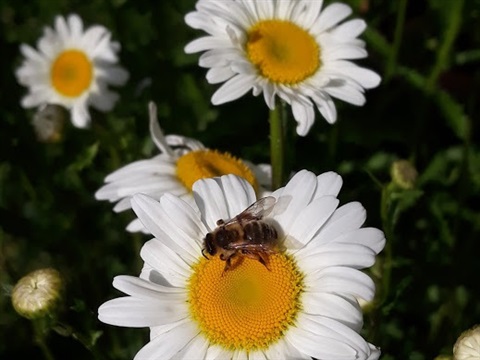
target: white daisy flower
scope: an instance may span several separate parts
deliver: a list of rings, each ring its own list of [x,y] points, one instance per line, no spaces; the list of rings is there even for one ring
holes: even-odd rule
[[[228,174],[234,174],[245,178],[254,188],[260,196],[267,194],[270,187],[271,177],[271,170],[270,165],[266,164],[255,165],[245,160],[240,160],[230,154],[208,149],[199,141],[179,135],[170,135],[164,136],[157,120],[156,106],[151,102],[149,106],[150,130],[152,139],[161,153],[149,159],[140,160],[129,164],[108,175],[105,179],[106,184],[97,191],[95,195],[96,199],[117,202],[114,208],[115,213],[129,209],[131,196],[137,193],[142,193],[158,199],[166,192],[171,193],[193,203],[192,186],[197,179],[208,178]],[[140,231],[144,229],[140,221],[137,219],[128,225],[127,230],[133,232]]]
[[[456,342],[453,348],[453,354],[455,360],[480,360],[480,325],[477,325],[472,328],[462,333]]]
[[[190,42],[185,49],[186,53],[205,52],[200,58],[199,65],[209,69],[205,78],[212,84],[226,82],[213,94],[212,103],[216,105],[237,99],[252,89],[255,96],[263,92],[265,102],[270,109],[274,109],[276,95],[290,105],[297,124],[297,133],[302,136],[306,135],[314,122],[314,104],[329,123],[335,123],[337,115],[332,97],[360,106],[365,103],[364,90],[378,86],[380,78],[375,72],[358,66],[350,61],[368,56],[364,42],[356,38],[366,29],[366,23],[359,19],[341,22],[353,12],[347,4],[334,3],[322,9],[323,1],[291,0],[199,0],[196,5],[197,10],[186,15],[186,23],[193,28],[205,31],[209,35]]]
[[[55,28],[45,27],[43,37],[38,40],[38,50],[22,43],[20,50],[26,58],[16,73],[19,83],[29,88],[29,93],[23,98],[21,103],[24,108],[38,107],[47,104],[55,104],[63,106],[70,110],[73,125],[80,128],[86,127],[90,124],[89,104],[102,112],[111,110],[118,99],[118,94],[107,89],[108,85],[122,85],[128,80],[128,72],[114,64],[118,63],[117,53],[120,49],[120,44],[111,41],[111,34],[105,27],[98,25],[90,27],[84,31],[81,18],[77,15],[73,14],[66,19],[58,15],[55,20]]]
[[[363,325],[362,312],[355,297],[370,301],[374,295],[374,282],[361,269],[372,266],[385,243],[384,233],[374,228],[360,228],[366,217],[365,209],[356,201],[339,207],[337,196],[342,184],[342,178],[331,171],[318,176],[304,169],[295,175],[287,185],[272,194],[276,201],[271,213],[265,212],[262,220],[274,227],[286,249],[264,253],[265,265],[255,257],[255,253],[244,248],[234,257],[232,266],[225,271],[225,263],[218,254],[207,258],[202,255],[210,252],[204,241],[207,233],[215,230],[219,219],[232,219],[257,200],[255,192],[248,182],[234,175],[223,176],[219,178],[199,180],[193,187],[196,208],[171,194],[165,194],[158,201],[141,194],[133,196],[132,206],[138,217],[155,238],[146,243],[140,252],[145,264],[140,277],[118,276],[113,281],[114,287],[128,295],[104,303],[99,309],[99,319],[108,324],[131,327],[151,327],[151,341],[137,353],[135,359],[311,359],[378,359],[381,351],[358,335]]]

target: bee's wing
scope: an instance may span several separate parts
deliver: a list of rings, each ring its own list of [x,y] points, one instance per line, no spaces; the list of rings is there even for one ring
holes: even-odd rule
[[[229,250],[244,250],[248,252],[256,252],[270,253],[274,253],[278,252],[271,247],[271,246],[264,244],[255,244],[249,243],[242,241],[243,242],[231,243],[227,246]]]
[[[240,221],[246,221],[259,220],[270,213],[274,206],[276,202],[276,198],[272,196],[268,196],[260,199],[251,205],[246,209],[238,215],[228,221],[225,225],[231,224]]]

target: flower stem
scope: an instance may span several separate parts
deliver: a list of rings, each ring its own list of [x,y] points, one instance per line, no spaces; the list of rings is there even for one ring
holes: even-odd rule
[[[436,84],[438,78],[442,71],[448,67],[448,61],[451,54],[451,49],[462,24],[462,12],[464,0],[452,1],[450,7],[448,26],[446,29],[443,41],[439,49],[438,49],[436,61],[433,67],[427,82],[427,90],[433,90]]]
[[[32,320],[32,324],[34,329],[34,340],[41,350],[46,360],[54,360],[54,356],[47,345],[46,340],[47,333],[48,335],[49,328],[47,324],[48,322],[46,318],[40,318]]]
[[[380,297],[379,305],[382,305],[386,300],[389,294],[390,290],[390,284],[392,268],[392,261],[393,257],[392,250],[393,236],[392,221],[390,215],[391,199],[391,189],[393,185],[391,182],[382,189],[381,204],[381,217],[383,230],[386,238],[386,242],[384,252],[384,256],[382,280],[382,287]]]
[[[272,170],[272,190],[276,190],[284,184],[285,178],[285,141],[286,135],[284,110],[285,110],[284,105],[280,100],[272,111],[271,109],[269,114],[270,132],[270,155]]]
[[[394,74],[396,69],[397,63],[397,59],[402,39],[404,24],[405,20],[406,8],[408,0],[402,0],[398,2],[396,23],[393,43],[390,51],[388,54],[386,69],[386,79],[391,78]]]

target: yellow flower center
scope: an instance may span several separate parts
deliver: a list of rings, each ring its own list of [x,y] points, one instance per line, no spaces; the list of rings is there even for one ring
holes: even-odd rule
[[[208,260],[203,257],[193,268],[193,274],[189,281],[189,299],[190,313],[199,326],[204,336],[213,344],[218,345],[230,350],[255,351],[267,348],[283,337],[286,330],[295,323],[296,317],[301,307],[300,297],[303,290],[303,275],[299,270],[292,258],[282,253],[269,255],[269,263],[270,271],[257,260],[246,258],[235,259],[233,267],[224,273],[225,262],[216,256]]]
[[[278,83],[292,85],[301,82],[316,72],[321,65],[320,54],[320,49],[314,37],[305,30],[290,21],[274,20],[267,20],[256,23],[248,32],[248,38],[246,46],[247,55],[250,60],[258,69],[261,75],[273,82]]]
[[[71,49],[63,52],[57,57],[53,63],[51,70],[51,81],[54,88],[62,95],[68,97],[77,97],[90,87],[93,77],[93,67],[89,58],[80,50]]]
[[[194,182],[200,179],[215,177],[230,174],[238,175],[248,181],[257,192],[258,184],[255,176],[249,167],[245,163],[228,153],[222,153],[215,150],[198,150],[187,153],[177,160],[177,176],[184,185],[191,191]]]

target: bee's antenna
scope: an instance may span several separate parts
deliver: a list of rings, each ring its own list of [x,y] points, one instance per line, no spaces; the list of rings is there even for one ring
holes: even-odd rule
[[[202,254],[207,260],[208,258],[205,254],[205,252],[204,254],[205,248],[202,249]]]

